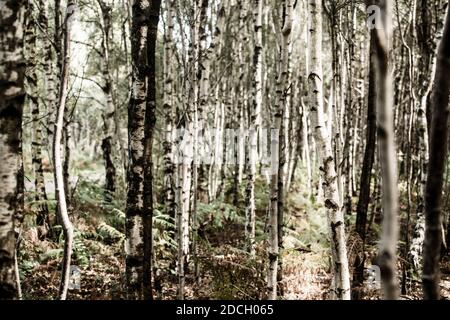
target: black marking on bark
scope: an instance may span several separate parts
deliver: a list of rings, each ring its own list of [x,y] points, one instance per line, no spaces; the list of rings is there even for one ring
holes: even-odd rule
[[[334,200],[330,199],[326,199],[325,202],[325,206],[327,209],[338,210],[339,208],[339,206]],[[339,223],[341,222],[337,222],[337,224]]]

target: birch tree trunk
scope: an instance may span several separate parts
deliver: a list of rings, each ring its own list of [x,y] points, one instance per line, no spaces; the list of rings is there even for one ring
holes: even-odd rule
[[[417,196],[417,214],[414,232],[409,249],[408,256],[408,260],[410,263],[410,270],[414,272],[420,271],[423,259],[423,244],[425,236],[425,214],[424,216],[425,206],[426,186],[428,165],[429,147],[429,141],[426,115],[427,103],[431,89],[432,81],[430,81],[430,84],[421,99],[417,111],[417,127],[419,159],[419,190]],[[435,74],[436,65],[433,62],[431,69],[430,78],[433,79]]]
[[[272,160],[270,190],[271,188],[270,203],[269,232],[269,257],[268,280],[268,298],[274,301],[277,297],[277,282],[283,280],[277,274],[281,269],[280,254],[280,246],[282,245],[283,231],[283,221],[284,183],[285,171],[284,173],[286,159],[285,154],[286,143],[285,142],[285,131],[289,128],[284,123],[283,116],[287,110],[286,95],[288,81],[289,59],[289,49],[290,35],[292,27],[292,4],[291,0],[286,0],[281,3],[282,20],[280,24],[281,28],[280,32],[282,37],[281,45],[279,55],[279,73],[276,82],[276,101],[274,118],[275,124],[271,134],[271,140]]]
[[[173,147],[174,149],[174,107],[173,103],[174,99],[173,94],[173,85],[174,79],[173,75],[174,71],[172,67],[172,62],[174,58],[173,46],[174,20],[175,10],[173,0],[166,1],[166,25],[164,51],[165,57],[164,55],[165,61],[164,65],[165,69],[164,90],[164,108],[165,131],[163,146],[164,152],[164,202],[167,214],[175,220],[176,216],[175,187],[175,169]]]
[[[51,153],[51,147],[53,139],[52,136],[54,125],[56,112],[55,111],[55,103],[57,94],[56,89],[54,73],[54,58],[52,46],[50,38],[51,32],[49,24],[49,9],[50,5],[49,2],[45,2],[43,0],[39,0],[39,6],[40,10],[39,17],[39,23],[43,29],[42,36],[44,55],[44,82],[46,90],[45,92],[46,110],[47,119],[46,123],[47,127],[46,138],[48,142],[48,152],[49,158],[52,158]]]
[[[35,177],[34,176],[35,190],[35,199],[38,205],[37,210],[36,225],[44,227],[43,236],[47,232],[49,227],[47,197],[43,171],[42,148],[43,143],[42,132],[40,105],[38,94],[37,59],[37,31],[36,26],[38,20],[34,18],[36,14],[33,2],[28,2],[28,14],[26,36],[26,49],[27,60],[26,81],[28,92],[27,96],[32,116],[32,129],[33,133],[32,138],[32,161]]]
[[[279,151],[278,184],[278,211],[277,230],[279,252],[283,249],[284,207],[284,196],[287,184],[289,151],[290,139],[289,134],[289,124],[290,123],[288,90],[292,90],[290,80],[290,47],[292,26],[293,10],[293,0],[285,0],[285,4],[283,8],[284,14],[281,33],[282,33],[281,50],[280,55],[281,59],[280,72],[280,79],[279,77],[281,92],[278,93],[280,108],[282,111],[282,120],[280,124],[279,137]],[[283,296],[282,275],[282,254],[279,254],[278,261],[278,268],[277,279],[279,292]]]
[[[103,114],[104,134],[102,142],[103,157],[105,162],[105,183],[105,200],[109,203],[114,196],[116,181],[116,169],[113,161],[114,157],[113,147],[117,144],[114,143],[115,127],[115,106],[113,96],[113,89],[114,85],[110,69],[110,42],[112,23],[112,4],[108,2],[110,0],[97,0],[101,10],[102,18],[102,40],[101,45],[102,59],[101,63],[103,79],[104,83],[102,88],[106,101],[106,106]]]
[[[427,14],[427,1],[419,2],[418,11],[420,14],[420,25],[417,25],[418,35],[418,45],[420,50],[420,54],[418,66],[421,71],[419,74],[419,82],[427,85],[419,89],[420,100],[417,110],[417,126],[419,162],[419,178],[420,188],[418,193],[417,216],[408,257],[412,272],[422,272],[421,268],[423,261],[423,244],[425,236],[425,205],[426,189],[427,173],[429,161],[429,138],[427,118],[427,112],[430,108],[429,103],[430,96],[433,86],[433,81],[435,77],[437,60],[436,55],[437,50],[422,44],[430,41],[431,36],[429,34],[430,25]],[[437,28],[439,29],[433,40],[436,45],[439,43],[439,38],[442,34],[443,28]],[[445,19],[445,11],[439,18],[440,23]]]
[[[255,191],[256,167],[258,159],[258,152],[257,147],[262,105],[262,44],[262,30],[263,0],[253,0],[253,7],[254,42],[253,63],[252,104],[249,142],[247,177],[246,197],[245,201],[246,207],[246,224],[245,228],[246,242],[246,249],[251,255],[255,255],[255,228],[256,224],[255,205]]]
[[[183,117],[184,123],[183,134],[179,137],[183,144],[182,147],[180,175],[181,176],[180,197],[179,196],[181,209],[179,212],[177,221],[178,247],[178,263],[177,267],[178,279],[178,289],[177,296],[179,300],[184,299],[185,289],[185,270],[189,257],[189,236],[190,232],[189,227],[191,203],[191,189],[193,169],[194,143],[195,136],[196,108],[195,104],[197,93],[195,65],[196,56],[195,41],[196,19],[193,18],[190,27],[190,36],[188,54],[188,63],[191,69],[186,73],[187,80],[185,83],[188,94],[186,112]],[[189,10],[191,17],[196,17],[197,7],[194,6]]]
[[[302,158],[305,163],[307,179],[306,183],[307,189],[306,191],[308,199],[310,199],[312,194],[312,172],[310,147],[309,138],[311,130],[308,121],[308,112],[307,107],[304,102],[303,97],[301,97],[300,101],[302,112],[301,111],[302,129],[302,138],[303,154]]]
[[[149,25],[147,31],[147,83],[148,83],[146,104],[145,123],[144,158],[145,163],[144,168],[144,184],[143,197],[144,207],[143,228],[144,242],[143,287],[144,299],[150,300],[153,299],[152,288],[152,254],[153,248],[152,244],[153,212],[154,207],[153,200],[153,143],[156,120],[156,49],[157,33],[161,0],[152,0],[148,16],[149,20]]]
[[[58,210],[59,220],[62,225],[65,238],[64,247],[64,252],[61,281],[59,291],[59,297],[62,301],[66,299],[69,283],[71,259],[73,240],[73,227],[69,219],[66,200],[66,191],[64,187],[64,182],[61,151],[61,142],[64,123],[64,116],[67,96],[70,65],[70,56],[71,28],[77,6],[75,0],[69,0],[66,11],[63,30],[63,38],[62,65],[60,80],[58,100],[58,107],[56,111],[56,120],[54,129],[53,152],[54,173],[56,197],[58,205]]]
[[[144,0],[133,0],[132,7],[131,46],[132,80],[132,92],[128,108],[129,154],[129,162],[127,178],[128,187],[127,194],[125,231],[126,239],[125,243],[127,299],[139,300],[143,298],[144,246],[144,169],[145,164],[144,151],[144,145],[145,133],[144,129],[147,93],[147,34],[149,26],[148,18],[150,7],[149,1]]]
[[[63,24],[61,21],[62,16],[61,11],[61,0],[54,0],[54,23],[53,46],[55,51],[56,63],[56,69],[54,81],[55,85],[54,89],[55,95],[53,102],[55,103],[51,106],[49,111],[53,111],[54,115],[50,115],[48,119],[48,130],[49,140],[53,146],[54,136],[54,132],[56,117],[57,110],[59,103],[60,86],[61,82],[62,64],[62,42]],[[47,50],[47,55],[49,52]]]
[[[338,190],[337,180],[335,168],[335,161],[331,145],[331,138],[324,121],[323,100],[322,47],[322,3],[318,0],[309,0],[309,17],[310,21],[309,30],[309,43],[308,47],[309,51],[309,86],[310,108],[311,125],[314,131],[314,136],[319,154],[321,165],[321,174],[323,181],[322,187],[324,194],[324,200],[330,226],[330,236],[332,252],[332,269],[334,273],[334,293],[338,299],[350,300],[350,279],[346,243],[345,228]]]
[[[21,236],[22,224],[24,219],[25,199],[25,189],[23,155],[23,129],[22,129],[19,138],[20,143],[19,146],[19,160],[17,178],[16,206],[14,220],[14,230],[16,238],[14,260],[15,278],[17,289],[17,299],[22,300],[23,298],[21,285],[20,274],[18,259],[18,254],[20,249],[20,245],[22,240]],[[23,118],[22,123],[21,129],[23,126]]]
[[[0,50],[0,82],[4,84],[0,88],[0,186],[0,243],[0,300],[17,298],[17,286],[15,268],[15,259],[16,239],[14,227],[14,217],[19,206],[17,195],[19,186],[18,177],[20,166],[20,144],[22,115],[25,97],[24,83],[25,73],[25,60],[23,52],[25,8],[25,0],[0,0]]]
[[[441,207],[443,180],[447,158],[448,148],[448,129],[449,107],[450,79],[448,75],[450,72],[450,15],[447,7],[444,31],[443,36],[438,48],[436,71],[431,99],[430,110],[431,114],[430,137],[429,163],[428,167],[425,198],[425,237],[423,251],[423,267],[422,284],[425,299],[440,299],[439,274],[440,251],[442,240],[442,220]]]
[[[214,123],[213,127],[215,128],[214,140],[213,151],[213,157],[210,169],[210,199],[214,199],[218,196],[219,182],[219,174],[223,166],[223,149],[224,129],[224,117],[225,117],[223,105],[223,97],[218,93],[222,93],[225,82],[220,80],[221,84],[218,83],[214,91],[214,104],[216,105],[214,117]],[[224,53],[225,45],[224,40],[225,36],[224,32],[227,9],[223,3],[218,10],[217,15],[217,20],[214,35],[210,48],[216,48],[216,55],[214,56],[216,64],[216,68],[220,70],[223,66],[223,62],[219,60]],[[213,54],[210,51],[208,55]],[[235,188],[236,186],[236,178],[235,180]],[[235,199],[236,197],[236,189],[235,191]],[[208,61],[208,68],[210,63]]]
[[[209,0],[198,0],[200,5],[198,33],[198,50],[197,54],[198,58],[198,68],[197,72],[198,82],[198,99],[197,104],[198,108],[199,130],[197,134],[201,133],[201,137],[203,137],[205,131],[208,130],[208,122],[207,111],[209,96],[210,61],[210,51],[207,47],[208,32],[207,34]],[[198,193],[197,197],[200,201],[208,203],[209,202],[207,188],[207,178],[205,174],[205,166],[201,159],[199,159],[198,168]],[[199,140],[200,143],[198,147],[201,152],[198,152],[198,158],[202,156],[205,145]],[[211,41],[215,41],[214,37]]]
[[[207,103],[209,76],[208,58],[206,52],[206,24],[208,4],[208,0],[196,0],[196,7],[199,17],[195,21],[194,40],[196,61],[194,70],[196,75],[193,77],[194,91],[194,138],[193,142],[192,187],[192,206],[191,211],[192,237],[192,249],[194,268],[194,275],[197,279],[198,274],[197,251],[197,213],[198,201],[202,198],[208,197],[206,186],[206,178],[203,169],[204,167],[200,156],[203,145],[199,137],[199,133],[204,131],[206,127],[205,115]]]

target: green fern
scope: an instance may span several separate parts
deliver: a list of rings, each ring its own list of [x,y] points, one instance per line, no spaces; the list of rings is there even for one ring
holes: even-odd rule
[[[125,239],[125,235],[121,232],[115,228],[103,222],[97,227],[97,232],[102,239],[106,242],[109,243],[113,243],[117,242],[122,241]]]

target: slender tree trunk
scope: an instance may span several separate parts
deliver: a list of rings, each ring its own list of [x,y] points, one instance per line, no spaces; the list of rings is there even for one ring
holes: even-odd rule
[[[239,28],[242,32],[239,32],[239,47],[238,51],[239,61],[239,109],[237,117],[238,117],[239,126],[238,149],[238,157],[237,180],[239,185],[242,183],[243,175],[245,168],[245,138],[244,133],[246,112],[248,103],[247,79],[245,76],[247,73],[245,55],[246,44],[248,40],[248,31],[247,27],[248,11],[248,4],[245,2],[239,2],[240,7],[239,14]],[[239,190],[236,190],[235,198],[235,202],[238,203],[239,197]]]
[[[19,136],[19,142],[20,140],[19,149],[19,170],[17,174],[17,184],[16,207],[14,219],[14,229],[16,237],[16,242],[14,260],[15,268],[15,275],[17,290],[17,297],[20,301],[23,298],[22,293],[21,282],[20,277],[18,255],[20,249],[20,245],[22,240],[21,235],[22,225],[24,217],[25,193],[24,169],[23,158],[23,129],[22,129]],[[22,123],[21,128],[23,128],[23,118]]]
[[[332,268],[334,272],[334,293],[338,299],[350,299],[350,279],[346,245],[345,228],[338,190],[335,168],[335,162],[331,145],[331,138],[324,122],[323,104],[322,61],[322,3],[318,0],[309,0],[310,35],[309,52],[309,82],[310,108],[311,124],[314,129],[314,136],[320,157],[321,165],[321,174],[323,181],[324,197],[328,218],[330,225],[330,236],[332,251]]]
[[[191,179],[192,179],[190,187],[191,188],[192,198],[188,212],[191,228],[187,230],[188,236],[191,240],[191,244],[190,253],[192,253],[194,264],[194,270],[196,267],[196,237],[197,213],[199,188],[198,184],[199,176],[199,169],[200,163],[198,155],[199,155],[199,132],[200,128],[203,124],[202,122],[203,113],[201,109],[200,100],[201,82],[203,70],[202,61],[202,42],[201,44],[202,33],[204,30],[202,25],[206,13],[203,9],[203,3],[207,2],[207,0],[195,0],[194,7],[193,23],[194,29],[191,31],[193,55],[194,60],[193,60],[191,65],[192,71],[192,76],[190,80],[192,84],[193,99],[192,104],[192,115],[193,121],[192,125],[193,129],[193,151],[191,168],[192,174]]]
[[[372,29],[370,37],[369,77],[367,107],[366,142],[363,163],[361,171],[359,195],[356,212],[356,221],[355,230],[363,242],[362,251],[360,255],[364,257],[364,246],[366,237],[367,221],[367,214],[370,201],[371,183],[372,170],[375,156],[376,138],[376,132],[377,128],[376,123],[376,97],[375,50],[375,31]],[[357,287],[362,285],[364,274],[364,258],[360,261],[356,262],[353,280],[353,288]]]
[[[425,198],[425,237],[423,251],[423,272],[422,281],[424,296],[425,299],[440,299],[439,277],[439,271],[440,251],[442,240],[442,225],[441,206],[443,182],[443,176],[445,169],[447,159],[448,147],[448,128],[449,106],[450,80],[448,76],[450,69],[450,15],[447,7],[447,11],[443,36],[438,48],[436,71],[431,99],[430,111],[431,113],[430,136],[429,165],[428,167]]]
[[[53,154],[54,132],[55,124],[56,122],[57,110],[59,106],[59,99],[61,80],[63,57],[62,59],[63,52],[62,54],[63,46],[62,39],[63,35],[64,27],[62,20],[61,0],[54,0],[54,24],[53,45],[55,53],[56,66],[54,82],[55,84],[55,99],[53,100],[54,104],[49,111],[53,111],[53,114],[50,114],[47,121],[48,133],[48,137],[49,143],[52,147],[50,154],[51,161],[53,162]],[[56,206],[55,211],[56,220],[56,224],[62,224],[59,220],[58,206]],[[55,192],[55,201],[57,197]],[[56,165],[52,162],[53,167]],[[57,181],[54,181],[55,186]]]
[[[106,101],[106,106],[103,114],[104,132],[102,143],[103,156],[105,163],[105,201],[110,202],[114,196],[116,187],[116,169],[113,161],[114,157],[113,148],[116,144],[114,142],[115,130],[115,106],[113,96],[113,89],[114,85],[110,70],[111,66],[110,59],[110,43],[112,23],[112,5],[104,0],[97,0],[101,10],[102,18],[102,31],[103,35],[101,45],[102,59],[101,63],[103,79],[104,83],[102,88]]]
[[[278,195],[279,197],[278,188],[279,184],[278,183],[279,175],[278,171],[279,151],[279,137],[280,139],[279,129],[281,125],[281,111],[279,107],[275,117],[275,130],[271,130],[271,135],[272,157],[273,161],[272,166],[271,178],[270,187],[270,205],[269,228],[269,248],[268,253],[269,257],[268,278],[267,287],[269,300],[275,300],[277,297],[277,282],[278,260],[279,251],[278,242]],[[274,165],[276,162],[276,168]]]
[[[278,286],[281,290],[282,272],[282,265],[279,253],[283,242],[283,219],[284,191],[286,172],[286,150],[285,131],[288,130],[288,122],[286,123],[284,117],[288,108],[286,94],[288,89],[289,57],[289,51],[290,37],[292,26],[292,0],[285,0],[281,4],[282,19],[280,24],[281,28],[280,32],[282,37],[279,55],[279,73],[276,82],[276,94],[277,98],[275,108],[275,126],[271,133],[271,147],[273,160],[271,170],[271,201],[269,223],[269,254],[268,287],[269,299],[275,300],[277,297]]]
[[[216,86],[214,94],[214,104],[216,105],[214,117],[214,129],[215,127],[214,141],[212,165],[210,167],[211,176],[210,195],[210,199],[218,197],[218,191],[221,184],[219,186],[219,175],[223,167],[223,150],[224,128],[224,107],[223,98],[226,81],[221,81]],[[217,48],[215,57],[216,61],[216,66],[220,71],[223,66],[222,60],[220,61],[221,57],[224,53],[225,45],[224,40],[225,36],[224,31],[225,31],[226,13],[227,9],[223,3],[218,10],[214,36],[210,48]],[[235,178],[234,187],[237,188],[237,179]],[[235,199],[238,197],[235,191]]]
[[[233,71],[237,72],[231,77],[236,77],[235,92],[236,106],[233,111],[235,136],[234,143],[234,151],[235,155],[234,160],[233,185],[232,193],[233,195],[233,205],[238,206],[241,194],[240,189],[244,167],[245,149],[244,116],[247,101],[245,101],[246,89],[245,85],[246,81],[245,75],[246,73],[245,56],[245,46],[247,39],[248,32],[247,29],[247,3],[240,2],[237,6],[239,22],[238,25],[238,42],[239,40],[237,57],[238,67]],[[225,46],[221,43],[221,49]]]
[[[302,125],[302,138],[303,152],[304,154],[302,158],[305,163],[306,171],[306,179],[307,179],[306,183],[307,189],[306,194],[307,192],[308,199],[311,198],[312,192],[311,194],[312,188],[312,177],[311,154],[311,150],[309,140],[309,131],[310,133],[308,122],[307,107],[304,102],[302,97],[301,99],[301,105],[302,111],[301,115]]]
[[[153,163],[152,159],[153,151],[153,140],[156,121],[156,51],[157,32],[161,0],[152,0],[149,12],[149,25],[147,31],[147,83],[148,81],[145,121],[144,159],[145,163],[144,170],[144,195],[143,199],[144,205],[143,228],[144,242],[143,287],[144,299],[153,299],[152,288],[152,253],[153,249],[152,242],[152,237],[153,203]]]
[[[48,130],[49,140],[53,145],[54,137],[54,132],[53,132],[55,125],[57,108],[58,108],[60,88],[59,87],[61,83],[62,63],[62,44],[63,24],[61,21],[62,14],[61,11],[61,0],[54,0],[54,32],[53,43],[55,52],[56,60],[56,71],[54,81],[55,86],[54,87],[55,96],[53,100],[54,104],[50,108],[49,112],[53,110],[53,114],[50,114],[48,120]],[[46,54],[49,54],[48,50]]]
[[[270,134],[271,157],[270,176],[270,202],[268,224],[269,231],[268,246],[268,261],[267,288],[269,300],[276,300],[277,296],[277,277],[279,252],[278,221],[279,215],[278,211],[279,193],[279,180],[281,180],[279,166],[281,149],[280,142],[283,110],[283,87],[282,77],[283,61],[283,47],[281,47],[281,52],[279,52],[279,73],[276,80],[276,103],[273,117],[274,119]],[[285,21],[285,8],[286,2],[282,0],[281,4],[282,20]]]
[[[62,136],[64,148],[63,157],[64,158],[62,166],[63,172],[63,179],[64,187],[66,198],[67,205],[70,209],[72,192],[70,184],[70,174],[71,148],[70,144],[71,136],[71,122],[65,114],[63,122],[64,123]]]
[[[173,131],[174,127],[173,82],[175,81],[173,74],[172,62],[174,58],[173,42],[175,9],[173,0],[166,1],[166,28],[164,48],[165,59],[164,102],[164,106],[165,134],[163,146],[164,151],[164,203],[167,215],[172,217],[175,221],[176,217],[175,186],[174,141],[174,135]]]
[[[197,72],[198,78],[198,102],[197,100],[199,123],[199,132],[204,133],[208,128],[207,108],[209,99],[209,92],[210,86],[209,82],[210,76],[210,57],[207,45],[208,34],[207,32],[209,0],[196,0],[199,2],[200,10],[199,15],[198,44],[198,50],[197,54],[198,58],[198,68]],[[198,193],[197,197],[200,201],[208,203],[209,202],[207,188],[207,181],[205,173],[206,172],[204,164],[199,158],[198,169]],[[200,143],[199,147],[201,151],[204,146]],[[203,152],[197,152],[200,158]],[[215,36],[211,41],[215,42]]]
[[[192,187],[193,198],[191,212],[192,236],[192,251],[194,267],[194,277],[198,279],[197,242],[197,215],[198,201],[203,199],[208,198],[206,183],[206,178],[203,172],[204,167],[200,156],[201,152],[202,144],[199,137],[199,132],[204,132],[207,125],[207,121],[205,121],[205,115],[207,103],[209,76],[208,57],[206,53],[206,24],[207,18],[208,0],[196,0],[196,8],[199,12],[199,18],[195,20],[194,40],[195,52],[196,60],[195,67],[194,95],[195,104],[194,117],[194,134],[192,174],[192,179],[193,189]]]
[[[64,182],[61,152],[61,144],[67,95],[70,64],[70,54],[71,28],[76,8],[76,1],[70,0],[67,5],[66,13],[63,32],[63,49],[61,57],[62,59],[62,71],[61,73],[58,100],[58,105],[54,130],[53,151],[54,174],[56,195],[58,206],[59,221],[62,225],[65,238],[63,264],[60,288],[59,289],[59,297],[62,301],[66,299],[70,275],[70,269],[73,239],[73,228],[68,215],[66,200],[66,190],[64,188]]]
[[[258,136],[262,106],[262,31],[262,14],[263,0],[254,0],[253,5],[253,20],[255,36],[254,44],[253,61],[252,107],[249,140],[248,165],[246,195],[245,204],[246,202],[246,224],[245,228],[246,240],[246,249],[251,255],[255,255],[255,228],[256,224],[255,203],[255,193],[256,165],[258,158],[257,150]]]

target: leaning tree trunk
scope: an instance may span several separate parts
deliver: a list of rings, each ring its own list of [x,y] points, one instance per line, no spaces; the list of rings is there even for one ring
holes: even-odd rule
[[[376,55],[377,95],[377,117],[378,122],[377,137],[378,141],[382,183],[382,197],[383,219],[381,240],[380,245],[379,260],[384,296],[387,299],[396,299],[398,295],[396,272],[396,251],[398,232],[397,212],[398,208],[397,163],[394,138],[393,107],[392,81],[389,69],[389,45],[391,30],[390,5],[390,1],[386,0],[380,0],[378,4],[380,8],[382,28],[376,29],[375,46]]]
[[[67,98],[70,63],[71,26],[73,21],[76,8],[76,4],[75,0],[70,0],[67,5],[66,13],[63,32],[63,49],[61,57],[63,60],[60,81],[57,112],[53,139],[53,155],[55,188],[58,210],[59,220],[62,225],[65,238],[64,247],[64,252],[61,281],[59,291],[59,297],[62,301],[66,299],[69,284],[71,259],[73,240],[73,227],[69,219],[66,200],[66,191],[64,187],[64,182],[61,151],[61,144],[64,122],[64,116]]]
[[[424,296],[425,299],[439,299],[440,295],[439,280],[439,271],[440,251],[442,239],[442,224],[441,207],[443,183],[443,177],[447,161],[448,143],[448,125],[449,105],[450,79],[448,75],[450,72],[450,15],[447,8],[447,12],[443,36],[438,48],[437,62],[430,108],[431,115],[429,161],[425,191],[425,237],[423,251],[423,270],[422,281]]]
[[[0,0],[0,48],[0,97],[0,220],[0,299],[13,299],[17,297],[17,287],[15,269],[15,258],[16,239],[14,227],[14,219],[18,205],[17,195],[18,187],[18,177],[20,166],[20,144],[22,115],[25,96],[24,86],[25,64],[23,52],[25,1],[21,0]]]
[[[143,199],[144,205],[143,228],[144,243],[143,282],[143,289],[144,299],[150,300],[153,299],[152,288],[152,237],[153,203],[153,163],[152,159],[153,151],[153,140],[156,121],[156,65],[155,61],[156,51],[157,32],[161,0],[152,0],[148,16],[149,20],[149,25],[147,31],[147,94],[145,118],[144,163],[144,188]]]
[[[323,101],[322,46],[322,2],[318,0],[309,0],[309,10],[310,26],[309,24],[310,42],[308,45],[309,51],[309,85],[310,107],[311,125],[314,130],[314,135],[321,162],[321,174],[323,181],[324,200],[330,226],[330,236],[332,252],[332,268],[334,272],[334,292],[337,298],[346,300],[350,299],[350,279],[346,243],[345,228],[338,190],[337,180],[335,168],[335,161],[331,144],[331,139],[324,121]]]

